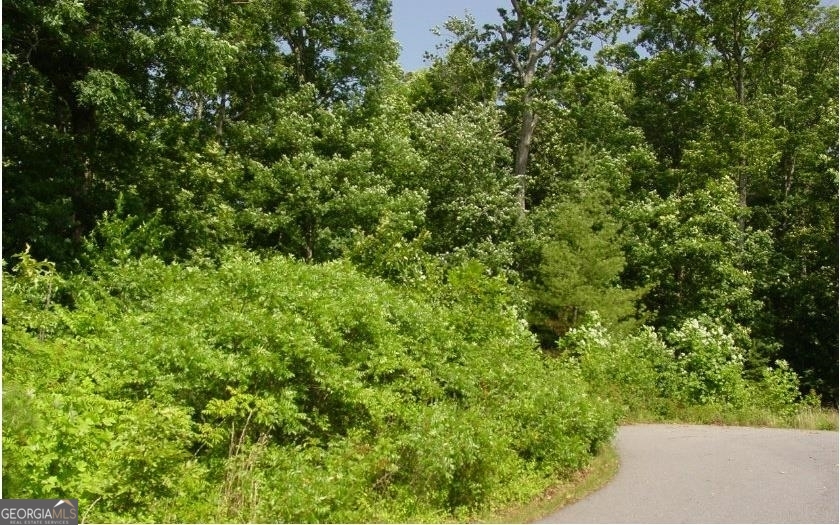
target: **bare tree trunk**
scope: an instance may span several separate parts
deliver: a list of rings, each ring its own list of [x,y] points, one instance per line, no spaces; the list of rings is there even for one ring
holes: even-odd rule
[[[514,173],[518,187],[518,200],[521,212],[524,213],[526,209],[527,171],[531,144],[536,127],[538,117],[530,108],[526,108],[523,112],[522,122],[519,136],[514,169]]]
[[[222,138],[224,130],[224,123],[226,116],[226,106],[228,102],[228,98],[226,92],[220,96],[220,105],[216,117],[216,135],[220,142]]]
[[[744,149],[746,142],[746,134],[742,127],[737,185],[740,205],[743,212],[738,220],[740,230],[742,233],[746,231],[746,221],[747,201],[749,182],[749,176],[747,173],[747,161]],[[741,44],[742,33],[737,28],[735,32],[734,44],[735,48],[733,54],[736,66],[735,89],[736,89],[737,103],[745,110],[747,105],[745,87],[745,80],[746,72],[744,60],[744,51]]]

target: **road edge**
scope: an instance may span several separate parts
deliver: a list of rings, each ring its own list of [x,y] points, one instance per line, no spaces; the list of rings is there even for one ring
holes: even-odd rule
[[[597,491],[613,480],[618,472],[620,464],[620,458],[617,450],[613,442],[603,446],[599,453],[595,455],[588,466],[565,479],[559,479],[531,501],[506,508],[476,519],[474,523],[532,523],[552,514],[567,506],[577,502]]]

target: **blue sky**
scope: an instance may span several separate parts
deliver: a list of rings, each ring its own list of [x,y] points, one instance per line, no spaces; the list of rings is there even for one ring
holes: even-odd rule
[[[468,10],[480,25],[498,20],[497,8],[509,6],[508,0],[392,0],[393,22],[396,38],[402,46],[400,62],[404,70],[412,71],[425,66],[422,59],[424,51],[434,51],[436,44],[443,41],[431,33],[431,27],[442,25],[451,16],[463,17]]]
[[[499,20],[497,7],[509,7],[509,0],[392,0],[393,24],[396,38],[402,46],[400,62],[405,71],[413,71],[425,66],[422,58],[425,51],[435,51],[435,45],[444,41],[431,33],[431,27],[442,25],[451,16],[463,17],[467,11],[475,18],[479,26]],[[838,0],[820,0],[820,5],[837,5]]]
[[[438,37],[431,32],[432,27],[441,26],[451,16],[463,18],[467,12],[474,17],[479,28],[487,23],[499,22],[498,7],[510,8],[510,0],[392,0],[393,25],[396,39],[400,42],[402,49],[400,63],[405,71],[413,71],[426,66],[423,60],[423,54],[427,51],[436,52],[436,44],[445,42],[444,36]]]

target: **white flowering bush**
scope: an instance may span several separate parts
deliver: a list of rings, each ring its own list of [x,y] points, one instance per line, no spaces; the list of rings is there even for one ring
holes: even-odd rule
[[[723,328],[706,317],[686,320],[677,330],[669,332],[665,339],[673,349],[677,365],[675,392],[680,400],[688,403],[703,405],[717,403],[739,407],[744,406],[748,400],[748,393],[747,383],[743,376],[744,370],[744,354],[736,345],[732,336],[726,333]]]
[[[786,415],[794,415],[797,409],[797,402],[800,401],[799,378],[795,371],[793,371],[785,360],[775,360],[775,367],[768,366],[763,369],[760,383],[752,389],[754,402],[776,412]]]
[[[634,334],[620,336],[606,328],[596,312],[589,312],[580,326],[569,331],[559,342],[561,361],[577,370],[592,394],[607,398],[630,418],[668,418],[679,417],[680,410],[703,407],[710,409],[707,414],[756,410],[784,417],[792,416],[797,410],[799,379],[785,361],[776,361],[775,366],[764,369],[756,381],[746,377],[744,351],[736,344],[734,337],[708,317],[688,319],[677,330],[665,331],[662,336],[649,327],[644,327]]]
[[[597,312],[589,312],[580,326],[569,331],[559,342],[562,358],[578,369],[593,393],[610,399],[626,413],[633,414],[648,410],[659,411],[664,409],[663,403],[671,394],[675,365],[673,353],[650,327],[644,327],[637,333],[628,337],[618,337],[604,327]]]

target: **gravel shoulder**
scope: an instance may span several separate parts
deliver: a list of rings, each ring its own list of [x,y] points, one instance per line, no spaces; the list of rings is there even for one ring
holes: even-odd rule
[[[621,466],[615,479],[602,489],[583,500],[543,519],[538,523],[838,523],[838,432],[686,425],[634,425],[620,428],[616,440]]]

